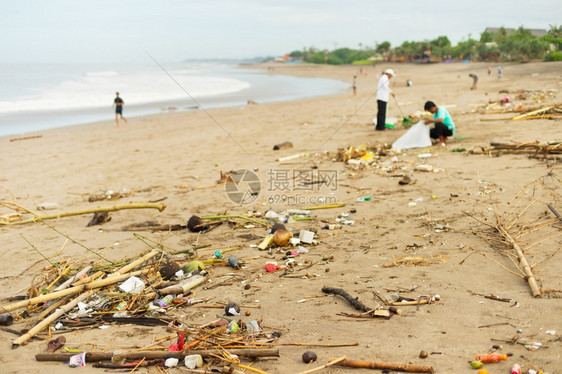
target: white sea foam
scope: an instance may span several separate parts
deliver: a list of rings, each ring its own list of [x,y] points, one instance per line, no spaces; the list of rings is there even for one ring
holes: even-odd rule
[[[150,69],[128,72],[119,72],[111,70],[85,73],[82,77],[63,81],[48,87],[33,87],[28,90],[34,93],[26,96],[5,100],[0,100],[0,114],[5,113],[70,110],[74,109],[111,107],[116,92],[119,91],[127,106],[144,104],[169,100],[176,100],[186,98],[190,95],[196,98],[200,98],[221,95],[240,91],[249,87],[249,83],[237,79],[206,75],[198,75],[203,69],[187,69],[170,70],[170,73],[183,89],[162,70]]]

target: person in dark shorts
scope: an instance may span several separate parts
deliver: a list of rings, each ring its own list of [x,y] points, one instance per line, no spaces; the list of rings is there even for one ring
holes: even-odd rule
[[[469,78],[470,76],[473,80],[473,86],[472,84],[471,90],[476,90],[477,88],[478,76],[475,74],[471,73],[470,75],[469,73]]]
[[[116,97],[114,100],[114,104],[116,108],[116,115],[115,117],[116,127],[119,127],[119,116],[127,123],[127,119],[122,114],[124,102],[119,96],[119,92],[116,92]]]
[[[424,124],[429,124],[434,123],[435,127],[430,130],[430,138],[438,140],[438,145],[442,145],[444,146],[448,136],[452,136],[456,130],[453,120],[450,114],[445,107],[438,107],[435,103],[431,101],[427,101],[424,106],[424,110],[428,111],[433,114],[433,119],[426,119]]]

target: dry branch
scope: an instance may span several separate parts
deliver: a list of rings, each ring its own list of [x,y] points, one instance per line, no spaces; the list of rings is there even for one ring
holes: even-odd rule
[[[188,353],[180,351],[135,351],[125,352],[119,355],[127,360],[138,360],[143,358],[148,359],[156,359],[177,358],[182,359],[187,354],[199,354],[204,358],[213,357],[217,354],[215,350],[193,350]],[[225,349],[230,354],[249,358],[272,357],[279,357],[279,350],[275,348],[269,348],[267,349]],[[74,353],[40,353],[35,356],[37,361],[54,361],[63,362],[68,360]],[[86,360],[90,362],[95,361],[101,361],[110,360],[113,356],[113,352],[86,352]]]
[[[339,366],[351,367],[355,368],[374,369],[385,369],[413,373],[434,373],[434,370],[432,366],[425,366],[409,364],[399,364],[393,363],[372,361],[356,360],[345,360],[336,364]]]
[[[128,209],[157,209],[160,211],[164,210],[166,206],[164,204],[156,203],[152,203],[132,202],[127,204],[119,204],[111,206],[99,207],[75,211],[64,212],[48,215],[41,215],[28,209],[18,206],[18,208],[23,208],[23,210],[34,215],[34,218],[19,221],[7,222],[0,220],[0,225],[14,225],[32,223],[53,219],[72,216],[103,212],[110,212]],[[0,201],[0,205],[3,205],[7,207],[14,208],[15,204],[8,202]]]
[[[373,310],[373,308],[369,308],[364,305],[355,298],[354,298],[348,293],[345,290],[337,288],[331,287],[323,287],[322,292],[330,294],[334,294],[339,295],[345,299],[349,303],[357,310],[360,310],[364,312],[369,312],[367,311]]]

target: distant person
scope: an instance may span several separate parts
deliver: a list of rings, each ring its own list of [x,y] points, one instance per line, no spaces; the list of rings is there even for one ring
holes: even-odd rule
[[[119,92],[116,92],[116,97],[114,100],[114,104],[116,108],[116,115],[115,117],[116,127],[119,127],[119,116],[127,123],[127,119],[122,114],[124,102],[119,96]]]
[[[450,114],[445,107],[437,107],[435,103],[431,101],[427,101],[424,106],[424,110],[428,111],[434,115],[432,119],[427,119],[423,122],[426,124],[434,123],[434,127],[430,131],[430,138],[438,140],[437,145],[444,145],[447,140],[448,136],[452,136],[456,131],[454,123],[452,118]]]
[[[490,76],[492,72],[492,67],[490,65],[487,67],[487,71],[489,77]]]
[[[355,76],[354,75],[352,85],[353,91],[353,95],[356,96],[357,90],[357,83],[356,81],[357,77]]]
[[[384,71],[384,72],[378,82],[377,90],[376,94],[378,110],[377,114],[376,131],[385,131],[386,113],[387,103],[390,95],[395,96],[394,92],[390,89],[389,80],[394,76],[394,72],[391,68]]]
[[[502,66],[500,66],[502,65],[498,66],[497,71],[498,79],[501,79],[503,74]]]
[[[472,73],[468,75],[473,79],[473,83],[471,89],[472,90],[476,90],[477,88],[478,76],[475,74]]]

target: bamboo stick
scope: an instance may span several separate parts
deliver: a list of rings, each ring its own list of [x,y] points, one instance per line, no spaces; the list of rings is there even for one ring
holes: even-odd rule
[[[89,265],[80,271],[63,283],[53,290],[54,291],[58,291],[62,290],[66,288],[74,282],[75,280],[80,279],[80,277],[88,272],[88,271],[93,267]]]
[[[511,120],[514,120],[512,121],[523,119],[529,116],[530,116],[544,112],[551,109],[553,107],[545,107],[540,109],[539,109],[529,112],[513,117]]]
[[[64,290],[59,291],[16,302],[4,306],[0,306],[0,313],[3,313],[36,304],[66,296],[76,294],[87,290],[91,290],[107,286],[108,285],[114,284],[126,279],[131,276],[145,274],[149,272],[149,268],[131,273],[116,276],[96,281],[86,284],[69,288]]]
[[[49,324],[53,322],[61,316],[69,311],[75,307],[78,303],[83,301],[92,295],[93,291],[82,294],[64,306],[56,310],[55,312],[31,329],[26,333],[12,342],[12,347],[14,348],[24,343],[35,335],[39,332],[46,328]]]
[[[159,292],[161,294],[175,294],[173,295],[185,293],[187,291],[200,285],[206,281],[206,277],[198,274],[193,276],[182,282],[175,285],[160,289]]]
[[[413,373],[434,373],[434,370],[432,366],[424,366],[408,364],[399,364],[393,363],[372,361],[356,360],[343,360],[335,365],[341,366],[357,368],[372,369],[385,369]]]
[[[541,293],[540,289],[533,274],[530,266],[527,261],[521,248],[520,247],[506,230],[502,226],[498,225],[498,230],[507,240],[512,246],[515,250],[518,256],[520,263],[523,267],[524,272],[527,278],[527,282],[528,282],[531,288],[533,297],[540,297]]]
[[[66,303],[70,300],[71,295],[68,296],[63,298],[55,302],[46,309],[39,314],[36,318],[37,320],[41,320],[47,316],[54,310],[58,308],[62,305]]]
[[[188,353],[179,351],[131,351],[120,354],[124,359],[135,360],[144,358],[149,359],[154,359],[177,358],[181,359]],[[279,357],[279,350],[275,348],[271,349],[226,349],[224,350],[230,354],[249,358],[272,357]],[[40,353],[35,355],[36,361],[54,361],[61,362],[68,361],[70,357],[74,353]],[[110,360],[113,356],[113,352],[86,352],[86,361],[101,361]],[[216,356],[216,350],[192,350],[188,354],[198,354],[205,358]]]
[[[111,276],[109,277],[127,273],[132,270],[136,267],[142,264],[160,253],[162,253],[158,250],[155,249],[140,258],[123,267],[110,275]]]
[[[79,286],[85,284],[90,283],[94,281],[105,274],[103,271],[97,271],[97,272],[86,278],[77,280],[74,284],[73,282],[73,286]]]
[[[119,204],[111,206],[99,207],[86,209],[75,211],[62,212],[49,215],[41,215],[25,209],[36,217],[30,219],[19,221],[10,222],[0,221],[0,225],[17,225],[38,222],[46,220],[55,219],[72,216],[103,212],[110,212],[128,209],[141,209],[152,208],[161,211],[165,209],[166,205],[158,203],[131,202],[126,204]]]
[[[330,359],[328,364],[323,365],[319,367],[309,370],[299,373],[300,374],[307,374],[322,370],[323,369],[333,365],[335,365],[347,359],[347,356],[343,356],[337,359]]]

